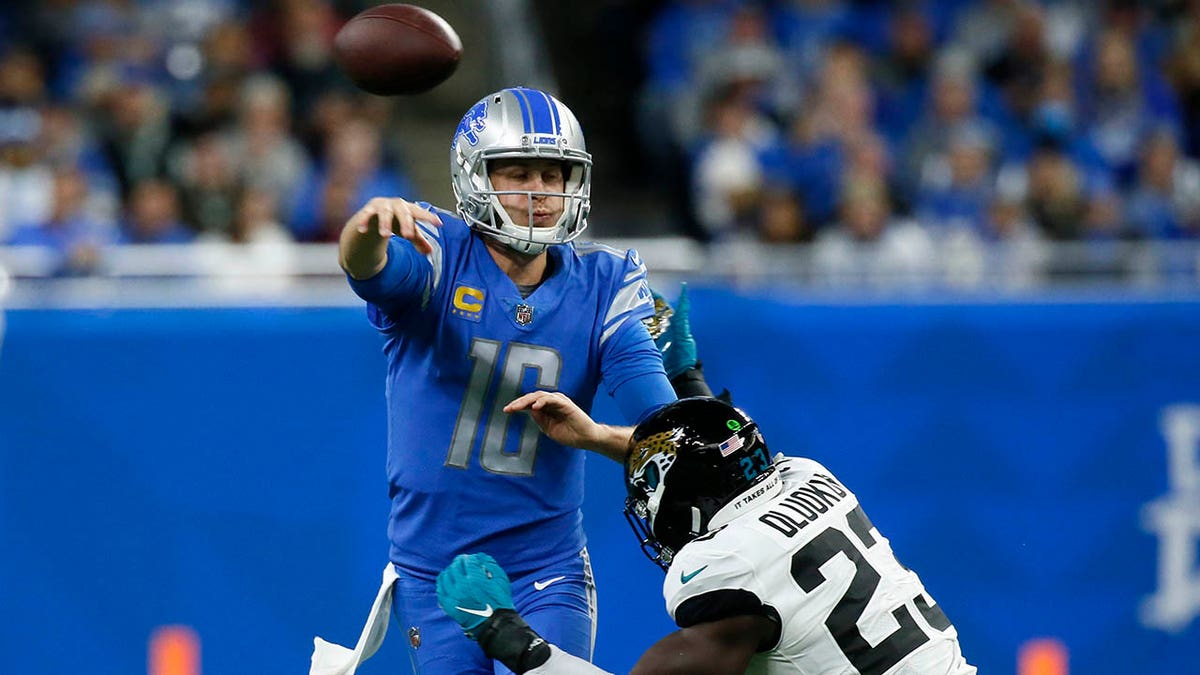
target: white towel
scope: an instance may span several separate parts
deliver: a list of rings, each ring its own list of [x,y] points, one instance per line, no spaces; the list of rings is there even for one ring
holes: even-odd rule
[[[314,649],[311,661],[310,675],[352,675],[360,664],[372,656],[378,649],[386,636],[392,602],[392,585],[399,576],[390,562],[385,568],[381,585],[361,634],[353,650],[327,641],[319,637],[314,637]]]

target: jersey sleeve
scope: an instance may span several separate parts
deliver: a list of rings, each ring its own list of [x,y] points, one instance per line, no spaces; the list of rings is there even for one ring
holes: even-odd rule
[[[434,227],[418,223],[419,230],[433,249],[429,255],[420,254],[411,243],[397,236],[392,236],[388,243],[387,261],[383,269],[374,276],[364,280],[357,280],[347,275],[350,286],[357,295],[368,303],[368,317],[376,328],[386,331],[395,326],[395,318],[414,307],[424,308],[435,291],[440,280],[443,254],[440,232]]]
[[[621,277],[617,283],[617,289],[609,303],[603,322],[600,341],[601,347],[627,324],[633,322],[638,323],[654,314],[653,297],[647,281],[647,271],[636,250],[630,249],[626,253],[620,272]]]
[[[664,596],[669,614],[681,628],[740,615],[770,615],[771,611],[767,609],[759,595],[759,586],[753,564],[734,551],[712,546],[693,546],[680,552],[669,569],[664,585]]]
[[[633,320],[624,324],[621,328],[601,349],[601,377],[608,394],[612,396],[624,418],[634,423],[640,422],[644,417],[663,405],[675,400],[676,396],[664,369],[661,355],[650,336],[644,324],[639,320]]]
[[[625,253],[616,282],[616,289],[605,313],[600,341],[600,360],[601,378],[607,393],[613,397],[624,418],[631,422],[636,423],[658,408],[676,399],[664,369],[661,355],[642,320],[654,314],[653,300],[646,278],[646,269],[635,249]]]

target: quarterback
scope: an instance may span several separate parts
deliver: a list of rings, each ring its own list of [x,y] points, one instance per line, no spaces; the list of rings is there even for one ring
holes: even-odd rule
[[[407,635],[415,668],[419,673],[492,673],[494,667],[438,607],[434,586],[435,575],[459,553],[488,549],[513,575],[514,598],[529,622],[568,653],[590,659],[594,637],[594,590],[582,524],[584,453],[593,446],[563,444],[543,436],[528,415],[509,415],[504,406],[525,393],[545,388],[565,393],[587,410],[600,390],[611,395],[630,424],[677,398],[658,348],[643,321],[654,315],[654,299],[646,281],[646,270],[636,252],[575,241],[588,223],[592,161],[577,120],[568,108],[547,92],[517,87],[492,93],[469,109],[453,134],[450,156],[451,181],[458,205],[453,212],[398,198],[373,198],[346,222],[339,242],[339,261],[354,292],[365,301],[369,320],[384,336],[388,422],[387,473],[391,505],[388,533],[395,579],[391,608],[401,631]],[[595,447],[621,462],[627,445],[604,443]],[[616,438],[628,439],[631,427],[603,427]]]
[[[873,526],[854,494],[824,467],[811,459],[771,456],[756,423],[737,408],[711,397],[681,399],[657,411],[635,427],[625,465],[626,513],[645,552],[667,571],[663,589],[667,610],[681,629],[663,638],[643,654],[632,672],[708,674],[763,673],[816,673],[838,675],[973,675],[977,671],[962,656],[955,628],[914,572],[897,561],[887,539]],[[459,556],[438,578],[439,604],[490,655],[517,673],[578,674],[606,672],[558,649],[529,627],[512,607],[505,571],[486,553]],[[559,394],[537,392],[526,398],[546,432],[566,443],[599,436],[587,414]]]

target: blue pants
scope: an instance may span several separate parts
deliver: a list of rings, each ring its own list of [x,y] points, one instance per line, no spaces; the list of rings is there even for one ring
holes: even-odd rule
[[[594,582],[586,548],[579,555],[561,563],[511,578],[515,608],[537,633],[566,652],[590,661],[594,646],[596,610]],[[418,675],[486,675],[511,673],[508,669],[486,657],[476,643],[465,636],[460,627],[438,606],[434,581],[419,577],[397,565],[400,577],[393,588],[393,618],[396,628],[407,643],[414,673]]]

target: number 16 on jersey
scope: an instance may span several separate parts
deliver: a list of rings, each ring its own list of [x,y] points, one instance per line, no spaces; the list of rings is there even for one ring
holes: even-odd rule
[[[532,475],[541,431],[529,416],[513,418],[503,412],[504,405],[521,395],[521,384],[527,368],[537,371],[536,385],[538,389],[552,390],[557,388],[562,366],[561,355],[555,350],[542,346],[513,342],[505,349],[501,342],[474,337],[469,354],[473,364],[467,387],[458,414],[446,461],[447,466],[467,468],[482,423],[484,429],[480,455],[480,465],[490,472],[512,475]],[[518,450],[514,453],[503,452],[508,423],[513,419],[522,425]],[[489,411],[483,416],[485,400],[489,391],[494,389],[494,398]]]

